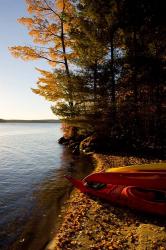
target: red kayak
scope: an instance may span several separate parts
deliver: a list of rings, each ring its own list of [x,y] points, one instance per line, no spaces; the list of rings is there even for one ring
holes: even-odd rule
[[[125,172],[121,171],[113,172],[100,172],[91,174],[84,178],[84,181],[89,182],[96,182],[100,183],[120,185],[131,186],[135,186],[143,188],[153,189],[166,190],[166,171],[149,171],[145,170],[147,171],[135,172]]]
[[[84,193],[91,194],[98,197],[102,198],[114,204],[118,204],[122,206],[127,206],[134,209],[144,212],[166,216],[166,191],[162,190],[160,190],[146,189],[133,186],[128,186],[118,185],[108,184],[93,182],[88,182],[84,180],[78,180],[68,176],[65,177],[77,188],[82,192]]]

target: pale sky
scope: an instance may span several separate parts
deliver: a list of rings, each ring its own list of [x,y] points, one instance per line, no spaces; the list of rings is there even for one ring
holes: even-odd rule
[[[17,18],[28,15],[26,11],[26,6],[24,0],[0,0],[0,119],[46,119],[57,118],[52,113],[50,109],[51,103],[47,102],[44,98],[34,94],[31,90],[31,87],[35,87],[35,84],[39,75],[35,68],[36,67],[43,69],[49,69],[49,67],[45,61],[39,61],[27,62],[12,57],[8,49],[10,47],[16,45],[27,45],[32,44],[26,28],[22,25],[17,22]]]

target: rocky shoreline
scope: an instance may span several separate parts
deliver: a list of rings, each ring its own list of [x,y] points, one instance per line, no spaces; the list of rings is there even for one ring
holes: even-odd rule
[[[160,217],[141,214],[137,212],[124,208],[118,207],[92,197],[87,196],[74,189],[69,199],[62,208],[60,216],[62,219],[62,223],[52,240],[47,246],[45,250],[99,250],[97,249],[106,250],[122,250],[126,249],[139,250],[162,250],[166,249],[166,222]],[[107,155],[99,154],[94,154],[93,156],[97,163],[95,171],[97,171],[111,167],[126,166],[128,165],[157,162],[161,162],[162,161],[157,159],[151,160],[143,158],[128,156]]]

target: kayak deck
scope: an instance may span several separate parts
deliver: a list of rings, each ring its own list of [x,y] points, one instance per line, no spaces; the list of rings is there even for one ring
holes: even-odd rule
[[[141,167],[137,166],[126,167],[112,168],[105,172],[101,172],[93,173],[84,178],[84,181],[89,182],[96,182],[100,183],[120,185],[131,186],[135,186],[145,188],[159,189],[166,190],[166,167],[165,163],[161,164],[162,163],[158,164],[153,164],[149,166],[146,164]]]
[[[78,180],[73,178],[69,176],[65,177],[77,188],[82,192],[86,194],[90,194],[106,200],[112,203],[113,204],[118,204],[122,206],[126,206],[140,211],[149,213],[162,215],[166,216],[166,191],[162,190],[145,189],[132,186],[117,185],[109,184],[103,184],[99,183],[87,182],[84,180]]]

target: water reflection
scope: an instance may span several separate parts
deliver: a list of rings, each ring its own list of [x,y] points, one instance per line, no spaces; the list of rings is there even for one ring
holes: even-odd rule
[[[33,250],[38,250],[43,249],[51,238],[55,231],[58,220],[58,214],[60,210],[61,205],[63,204],[64,200],[68,198],[71,189],[71,185],[69,183],[64,177],[64,175],[71,175],[78,178],[83,178],[92,170],[93,166],[92,161],[90,157],[84,156],[78,156],[72,155],[70,151],[65,147],[61,155],[61,161],[58,168],[56,168],[54,172],[50,172],[44,180],[37,186],[35,191],[33,194],[33,203],[34,205],[32,211],[24,217],[24,225],[19,233],[17,233],[17,239],[12,246],[12,250],[24,250],[28,249]],[[15,225],[15,229],[19,227],[18,220]],[[10,247],[5,249],[11,249]]]

